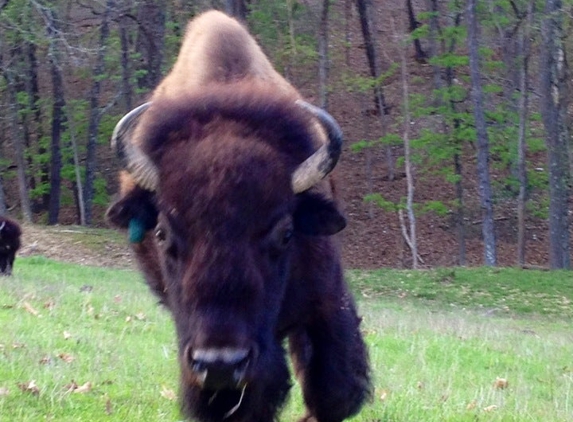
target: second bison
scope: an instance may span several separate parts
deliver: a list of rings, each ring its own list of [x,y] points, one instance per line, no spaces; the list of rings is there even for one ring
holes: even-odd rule
[[[21,238],[21,229],[18,223],[14,220],[4,216],[0,216],[0,275],[11,275],[13,268],[16,254],[21,245],[20,236]]]

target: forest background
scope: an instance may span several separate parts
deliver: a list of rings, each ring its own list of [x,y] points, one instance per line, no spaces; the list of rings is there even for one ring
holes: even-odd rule
[[[570,268],[570,172],[569,69],[567,59],[572,46],[571,21],[573,3],[568,0],[183,0],[0,0],[0,214],[9,214],[26,223],[105,226],[104,211],[115,191],[118,164],[109,146],[110,133],[121,116],[141,103],[174,62],[188,20],[204,10],[218,7],[246,23],[274,64],[309,100],[329,110],[340,123],[346,135],[345,153],[335,172],[339,193],[350,224],[341,237],[346,266],[356,268],[473,265]]]

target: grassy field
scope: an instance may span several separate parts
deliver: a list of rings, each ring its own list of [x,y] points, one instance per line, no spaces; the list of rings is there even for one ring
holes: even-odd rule
[[[373,367],[375,388],[373,400],[354,421],[366,422],[477,421],[573,421],[573,308],[573,274],[568,272],[547,272],[479,268],[475,269],[442,269],[427,271],[400,271],[350,272],[349,277],[359,302]],[[181,421],[176,400],[178,372],[173,328],[167,313],[159,308],[136,272],[65,264],[38,257],[18,259],[14,277],[0,279],[0,421],[91,421]],[[291,422],[301,415],[302,403],[298,390],[294,389],[280,421]]]

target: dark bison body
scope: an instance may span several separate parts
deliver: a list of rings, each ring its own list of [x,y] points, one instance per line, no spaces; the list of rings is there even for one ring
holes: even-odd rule
[[[346,223],[338,209],[328,181],[320,181],[334,168],[340,152],[341,134],[336,122],[325,112],[302,101],[298,92],[276,73],[251,36],[239,23],[219,12],[209,12],[191,22],[175,66],[146,103],[124,117],[114,131],[113,142],[124,164],[119,198],[107,211],[111,223],[127,230],[136,258],[149,286],[173,315],[177,332],[181,373],[181,402],[186,416],[202,421],[269,422],[275,420],[291,386],[283,339],[287,339],[296,374],[301,384],[308,413],[302,421],[337,422],[356,414],[370,394],[368,359],[354,302],[344,281],[335,235]]]
[[[20,240],[21,234],[21,228],[17,222],[7,217],[0,216],[0,275],[11,275],[13,268],[16,254],[21,244]]]

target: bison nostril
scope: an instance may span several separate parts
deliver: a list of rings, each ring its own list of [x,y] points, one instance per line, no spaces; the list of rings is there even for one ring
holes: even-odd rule
[[[215,390],[224,389],[237,389],[243,386],[245,377],[253,356],[252,352],[248,349],[238,348],[210,348],[198,349],[192,350],[189,346],[185,352],[185,354],[189,367],[194,374],[198,382],[203,388]]]

